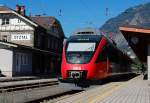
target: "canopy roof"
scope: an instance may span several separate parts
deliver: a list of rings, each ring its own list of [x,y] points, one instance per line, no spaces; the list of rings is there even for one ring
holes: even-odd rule
[[[122,26],[119,28],[122,33],[123,34],[125,38],[128,42],[131,47],[136,54],[140,61],[141,60],[142,62],[146,62],[147,60],[147,48],[150,37],[150,28],[147,28],[135,26],[127,25],[129,26]]]

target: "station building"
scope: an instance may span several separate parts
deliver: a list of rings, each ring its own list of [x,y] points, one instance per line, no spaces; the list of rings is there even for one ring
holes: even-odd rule
[[[0,6],[0,69],[1,75],[6,76],[10,76],[33,75],[42,75],[49,74],[47,75],[56,74],[60,72],[61,57],[61,54],[63,46],[63,41],[65,37],[60,23],[55,17],[47,16],[26,16],[25,12],[25,8],[26,7],[17,5],[15,10],[9,8],[5,6]]]
[[[128,42],[128,43],[131,47],[137,56],[140,61],[144,64],[148,64],[145,67],[145,68],[148,73],[148,80],[150,80],[150,28],[145,27],[141,27],[132,25],[125,25],[120,27],[120,31],[121,31],[125,38]]]

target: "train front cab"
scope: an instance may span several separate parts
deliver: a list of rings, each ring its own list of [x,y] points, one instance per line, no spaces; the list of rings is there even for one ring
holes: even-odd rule
[[[99,79],[106,77],[109,70],[108,68],[109,68],[110,63],[108,59],[106,54],[107,54],[105,50],[105,45],[107,44],[107,40],[103,37],[98,43],[97,48],[96,48],[94,53],[91,59],[88,63],[82,64],[72,64],[67,62],[66,58],[65,47],[64,48],[63,53],[62,66],[61,73],[62,71],[62,76],[63,80],[71,80],[72,78],[76,78],[80,77],[79,78],[84,80]]]
[[[70,80],[74,79],[91,80],[97,80],[105,78],[114,74],[125,72],[127,72],[127,69],[123,69],[124,66],[125,68],[125,65],[121,65],[122,56],[121,52],[113,45],[115,44],[110,43],[104,36],[98,43],[97,47],[91,58],[91,60],[87,63],[82,64],[74,63],[76,64],[68,63],[66,59],[66,56],[65,47],[63,51],[62,67],[61,71],[62,75],[62,79],[67,81]]]

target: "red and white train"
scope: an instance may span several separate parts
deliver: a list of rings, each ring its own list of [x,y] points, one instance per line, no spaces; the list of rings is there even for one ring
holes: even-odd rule
[[[109,76],[116,75],[122,73],[126,73],[131,71],[130,68],[130,59],[122,52],[117,48],[114,42],[103,35],[99,34],[101,33],[93,29],[84,29],[82,30],[76,31],[74,35],[68,38],[65,44],[63,49],[62,60],[61,70],[62,78],[63,81],[77,80],[77,79],[81,81],[90,80],[97,80],[105,78]]]

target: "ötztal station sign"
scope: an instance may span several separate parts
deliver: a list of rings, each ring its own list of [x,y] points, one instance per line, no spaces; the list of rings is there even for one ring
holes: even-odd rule
[[[12,33],[11,38],[12,41],[17,40],[19,41],[24,40],[30,40],[31,38],[31,34],[13,34]]]

